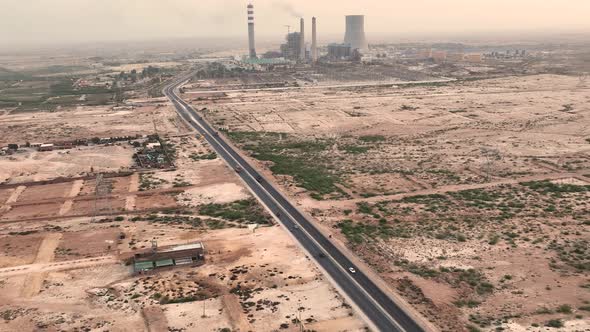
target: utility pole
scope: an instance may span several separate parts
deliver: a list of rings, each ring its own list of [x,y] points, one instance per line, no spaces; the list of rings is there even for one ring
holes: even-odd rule
[[[302,332],[304,331],[304,328],[301,315],[301,302],[302,301],[298,300],[298,305],[297,312],[298,310],[297,318],[299,327],[299,331]]]
[[[156,123],[155,117],[152,117],[152,120],[155,134],[159,137],[158,132],[157,126]]]

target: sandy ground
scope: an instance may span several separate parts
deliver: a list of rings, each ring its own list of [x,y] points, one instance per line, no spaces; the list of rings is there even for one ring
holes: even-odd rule
[[[359,193],[404,192],[451,184],[488,182],[488,176],[493,179],[510,178],[516,175],[541,174],[565,168],[568,163],[583,161],[580,167],[590,167],[589,161],[584,157],[590,149],[586,140],[590,135],[588,100],[590,96],[588,88],[578,88],[578,80],[574,77],[550,75],[541,75],[518,78],[507,78],[431,87],[301,90],[286,92],[237,92],[213,101],[194,101],[197,108],[207,107],[212,111],[207,115],[213,123],[222,123],[232,131],[282,132],[306,139],[319,138],[350,142],[350,138],[365,135],[384,135],[388,144],[372,145],[370,151],[338,164],[339,171],[361,176],[345,177],[346,186]],[[382,174],[385,169],[403,171],[408,175]],[[428,168],[444,171],[440,173],[425,172]],[[345,154],[336,154],[332,157],[346,158]],[[493,157],[486,157],[486,153],[493,153]]]
[[[183,204],[196,206],[197,205],[213,203],[221,204],[243,199],[250,197],[249,193],[240,186],[233,183],[227,183],[227,184],[207,186],[188,190],[179,197]]]
[[[365,325],[281,227],[243,228],[222,219],[190,215],[202,222],[198,227],[174,222],[175,216],[159,210],[181,208],[189,211],[203,204],[214,203],[222,204],[252,198],[233,172],[219,159],[201,159],[197,155],[209,155],[212,151],[195,136],[170,137],[178,156],[175,171],[156,171],[108,179],[111,194],[97,202],[94,198],[96,180],[74,180],[61,183],[25,185],[0,189],[1,209],[0,245],[5,249],[0,255],[0,316],[0,331],[67,330],[120,331],[217,331],[223,328],[243,331],[300,330],[294,319],[300,315],[306,327],[315,325],[317,331],[363,331]],[[57,152],[44,153],[29,151],[1,160],[11,181],[17,182],[81,175],[88,166],[102,163],[116,169],[127,167],[132,150],[124,146],[76,148],[68,154]],[[123,265],[121,259],[132,256],[135,251],[149,249],[155,239],[159,247],[203,241],[207,250],[205,266],[164,270],[149,275],[133,276],[130,267]],[[155,292],[175,297],[196,287],[208,298],[175,304],[160,304]],[[146,214],[170,217],[172,222],[149,222]],[[163,180],[152,188],[140,190],[147,178]],[[98,205],[100,213],[112,212],[122,217],[102,216],[91,222]],[[248,298],[232,292],[239,285],[252,292]],[[260,302],[260,310],[245,309],[253,301]],[[101,117],[106,128],[110,125],[109,117]],[[74,116],[71,123],[83,120]],[[130,120],[129,128],[136,125]]]
[[[122,144],[117,146],[108,146],[80,147],[69,150],[62,150],[46,152],[39,152],[32,149],[27,149],[20,151],[16,154],[10,156],[0,157],[0,182],[16,183],[47,180],[59,177],[73,177],[80,176],[91,171],[102,172],[115,172],[127,169],[133,165],[132,158],[134,151],[132,146],[126,144]]]
[[[234,329],[247,327],[259,331],[279,329],[279,324],[289,324],[287,331],[297,331],[299,327],[291,321],[300,315],[307,328],[317,327],[316,331],[332,331],[337,330],[360,331],[365,327],[313,265],[279,226],[261,228],[253,232],[247,229],[228,229],[206,232],[189,232],[177,227],[168,227],[164,237],[159,239],[161,245],[203,240],[207,248],[207,264],[197,268],[183,268],[164,271],[149,276],[133,277],[129,268],[121,265],[111,256],[97,256],[90,258],[74,259],[52,262],[54,249],[62,253],[64,244],[76,252],[88,247],[88,240],[84,241],[84,235],[98,234],[104,226],[88,224],[74,220],[64,224],[71,230],[64,233],[49,233],[42,241],[33,264],[0,269],[3,281],[2,288],[17,284],[20,292],[3,292],[0,311],[11,319],[0,321],[0,330],[11,330],[45,323],[50,328],[63,329],[100,324],[116,331],[143,331],[145,326],[163,329],[184,329],[188,331],[216,331],[227,326]],[[180,304],[161,305],[147,297],[136,297],[129,287],[153,282],[157,285],[172,277],[185,283],[199,283],[215,290],[210,299]],[[138,242],[148,241],[164,229],[158,225],[123,223],[119,226]],[[230,292],[238,283],[254,291],[250,300],[242,299]],[[263,309],[244,314],[243,305],[250,301],[264,303]],[[247,270],[246,274],[238,274],[237,279],[229,278],[236,269]],[[164,292],[175,283],[166,284],[158,292]],[[129,250],[124,242],[118,245],[121,250]],[[148,295],[159,290],[149,287]],[[284,262],[284,257],[290,257],[289,263]],[[74,323],[70,317],[78,317]],[[201,317],[205,307],[205,317]]]
[[[43,240],[38,250],[36,258],[34,262],[36,264],[50,263],[54,257],[54,252],[57,247],[62,235],[58,233],[48,234]],[[43,272],[27,274],[21,294],[23,298],[28,298],[32,297],[40,291],[45,276]]]
[[[464,242],[432,238],[426,235],[393,236],[387,240],[375,239],[360,245],[351,244],[335,225],[346,219],[377,225],[377,221],[395,229],[413,227],[410,223],[427,224],[436,218],[436,213],[415,212],[407,221],[399,214],[386,217],[375,208],[386,206],[401,212],[408,206],[403,201],[431,195],[448,195],[469,190],[488,192],[530,181],[549,181],[553,184],[587,186],[590,182],[590,146],[588,142],[590,135],[590,89],[580,86],[577,77],[538,75],[418,87],[319,89],[232,92],[212,99],[193,101],[196,108],[208,108],[207,118],[214,124],[226,126],[232,131],[283,132],[302,141],[334,140],[334,147],[319,155],[330,161],[342,181],[338,187],[348,196],[337,199],[317,200],[287,177],[275,177],[276,182],[336,240],[347,245],[377,271],[388,284],[443,331],[470,331],[471,326],[483,331],[494,331],[498,325],[506,331],[545,331],[553,329],[541,327],[551,319],[560,319],[565,325],[562,331],[581,331],[589,328],[583,306],[590,301],[586,288],[581,288],[589,279],[588,271],[568,272],[552,267],[559,260],[549,241],[589,241],[587,227],[574,221],[587,219],[583,212],[573,220],[569,217],[573,212],[550,217],[537,214],[532,218],[515,217],[506,221],[501,235],[520,236],[515,248],[506,239],[498,245],[487,244],[494,225],[491,220],[472,229]],[[492,295],[474,295],[467,285],[453,282],[453,269],[476,271],[495,288]],[[365,135],[382,135],[385,141],[372,144],[367,152],[351,156],[338,151],[339,144],[358,144],[357,138]],[[461,229],[466,221],[449,219],[433,225],[434,229]],[[570,200],[584,212],[587,196],[583,193]],[[374,205],[373,212],[361,217],[358,204]],[[571,313],[558,313],[556,308],[565,303],[572,308]],[[253,160],[271,177],[270,164]],[[551,205],[548,199],[541,202],[530,202],[531,206]],[[433,269],[437,277],[429,276],[425,267]],[[537,313],[544,305],[552,313]],[[478,300],[468,305],[459,303],[473,298]],[[459,206],[456,218],[464,213]]]
[[[0,115],[0,142],[24,144],[26,142],[49,142],[57,140],[64,140],[100,137],[114,137],[118,136],[154,134],[154,121],[159,133],[179,133],[177,116],[172,107],[148,104],[144,106],[132,107],[128,110],[113,110],[113,106],[83,106],[51,112],[15,113]]]

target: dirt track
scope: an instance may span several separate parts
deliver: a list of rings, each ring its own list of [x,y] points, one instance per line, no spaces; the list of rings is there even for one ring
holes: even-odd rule
[[[10,277],[19,275],[34,274],[40,274],[48,272],[62,271],[67,270],[85,268],[99,265],[110,264],[120,264],[119,260],[113,256],[103,256],[99,257],[68,261],[61,261],[58,263],[53,262],[41,263],[36,263],[28,265],[15,266],[13,267],[0,269],[0,277]]]
[[[45,237],[40,246],[34,264],[46,264],[51,262],[54,257],[54,251],[58,246],[62,236],[60,233],[50,233]],[[45,272],[41,271],[39,272],[33,272],[27,275],[21,293],[23,298],[30,298],[39,292],[45,277]]]
[[[341,208],[354,207],[357,203],[366,202],[374,203],[378,202],[400,200],[407,197],[422,195],[429,195],[468,190],[490,188],[502,185],[513,184],[517,184],[523,182],[535,181],[554,180],[573,178],[578,179],[583,182],[589,181],[582,175],[590,173],[590,170],[584,170],[576,173],[560,172],[538,175],[526,176],[519,178],[500,180],[477,184],[452,185],[422,190],[418,190],[401,194],[376,196],[368,198],[361,198],[348,200],[334,201],[320,201],[309,199],[302,201],[302,204],[310,208],[319,208],[323,209],[337,206]]]

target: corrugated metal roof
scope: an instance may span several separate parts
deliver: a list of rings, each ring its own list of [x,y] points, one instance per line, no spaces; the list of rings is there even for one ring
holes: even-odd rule
[[[190,258],[183,258],[179,259],[175,259],[175,264],[178,265],[188,265],[193,263],[193,260]]]
[[[166,259],[162,260],[155,261],[156,267],[161,267],[170,266],[174,265],[174,263],[172,259]]]
[[[147,262],[136,262],[134,265],[134,269],[137,270],[141,270],[152,269],[154,268],[152,260]]]
[[[204,247],[202,243],[200,241],[199,243],[195,243],[183,245],[176,246],[162,251],[160,252],[168,252],[186,250],[199,249],[203,249]]]

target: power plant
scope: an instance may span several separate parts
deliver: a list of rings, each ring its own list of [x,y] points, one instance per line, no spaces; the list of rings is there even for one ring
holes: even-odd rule
[[[286,42],[280,45],[280,52],[274,51],[269,51],[263,54],[260,60],[257,55],[255,41],[254,10],[254,5],[251,3],[247,5],[249,47],[248,62],[255,64],[270,64],[294,62],[303,63],[308,62],[313,64],[318,62],[320,58],[318,43],[317,17],[312,17],[312,27],[311,46],[308,50],[305,37],[305,19],[300,16],[300,27],[298,32],[288,32],[285,38]],[[360,59],[361,51],[368,51],[368,43],[366,39],[364,27],[364,15],[350,15],[346,17],[346,29],[344,43],[340,44],[330,43],[327,48],[329,54],[322,56],[322,59],[335,60],[352,60],[354,55],[357,60]],[[290,28],[289,24],[285,26]]]
[[[365,36],[364,25],[364,15],[350,15],[346,17],[346,30],[345,34],[344,43],[350,45],[352,50],[368,50],[368,43]]]
[[[255,46],[255,41],[254,20],[254,7],[251,3],[247,6],[248,14],[248,25],[249,47],[249,55],[250,59],[256,59],[257,57]]]

